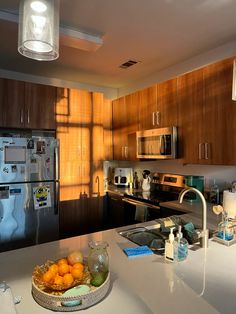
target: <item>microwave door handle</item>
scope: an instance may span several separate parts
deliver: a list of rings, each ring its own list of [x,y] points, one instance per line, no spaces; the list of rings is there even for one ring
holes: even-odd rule
[[[166,136],[162,135],[160,137],[160,155],[164,155],[165,153],[165,137]]]

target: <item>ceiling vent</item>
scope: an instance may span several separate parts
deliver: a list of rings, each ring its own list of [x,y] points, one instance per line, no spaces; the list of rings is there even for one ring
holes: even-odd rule
[[[123,69],[126,69],[134,65],[140,61],[130,60],[128,60],[128,61],[120,65],[119,67]]]

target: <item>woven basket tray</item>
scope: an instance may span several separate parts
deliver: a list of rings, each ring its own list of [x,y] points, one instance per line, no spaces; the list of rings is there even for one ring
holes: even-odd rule
[[[110,285],[110,274],[109,272],[105,281],[101,286],[97,287],[92,287],[92,290],[88,293],[80,296],[70,297],[63,297],[61,292],[54,291],[54,293],[46,291],[43,291],[38,282],[32,278],[32,295],[36,302],[40,305],[48,309],[55,311],[65,312],[76,311],[90,307],[95,304],[102,300],[106,295],[109,289]],[[68,301],[81,301],[80,304],[73,306],[66,306],[62,303]]]

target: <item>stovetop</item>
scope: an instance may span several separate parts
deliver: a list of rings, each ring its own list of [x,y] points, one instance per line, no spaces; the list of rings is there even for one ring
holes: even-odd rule
[[[179,193],[181,191],[176,192],[158,191],[154,190],[156,191],[145,192],[147,191],[135,191],[129,192],[124,194],[124,196],[135,200],[140,200],[140,201],[148,203],[157,205],[161,202],[164,202],[176,200],[178,199]]]

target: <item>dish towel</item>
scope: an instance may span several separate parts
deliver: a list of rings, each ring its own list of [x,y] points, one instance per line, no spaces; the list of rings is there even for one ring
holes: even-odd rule
[[[17,312],[15,306],[15,302],[12,293],[11,288],[5,283],[1,283],[0,286],[0,305],[1,309],[0,312],[6,314],[17,314]]]
[[[135,221],[141,222],[145,222],[146,221],[147,211],[147,206],[140,205],[136,205],[135,217]]]

